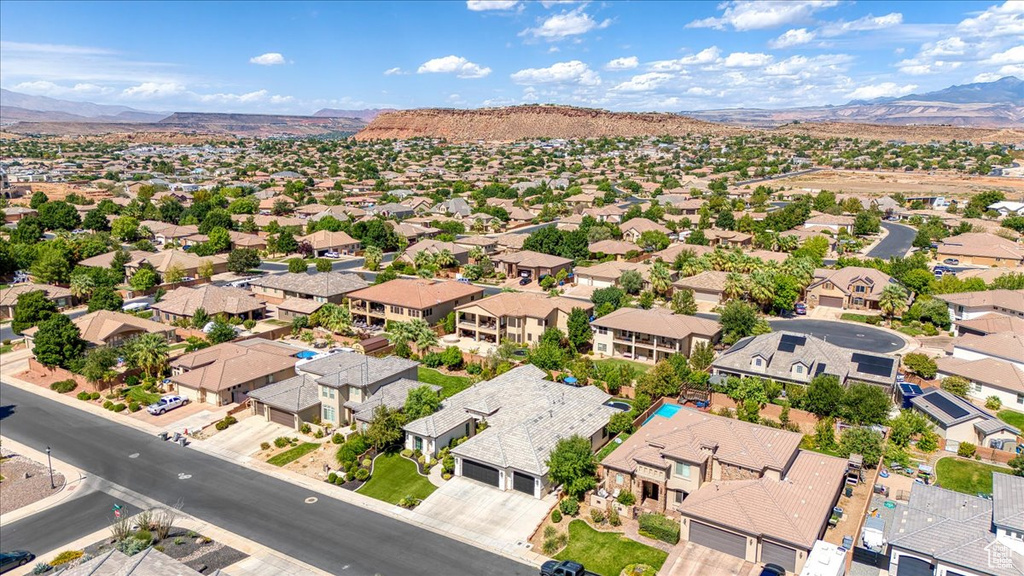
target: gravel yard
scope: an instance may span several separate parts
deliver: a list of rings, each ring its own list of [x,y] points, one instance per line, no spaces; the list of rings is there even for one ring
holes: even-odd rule
[[[173,527],[166,539],[157,543],[156,548],[165,554],[181,562],[194,570],[206,573],[225,568],[247,558],[246,554],[196,533],[182,528]],[[83,549],[87,556],[97,556],[109,550],[114,545],[114,540],[109,538]]]
[[[0,514],[5,514],[33,503],[60,491],[63,487],[65,480],[61,474],[55,472],[53,478],[56,489],[51,489],[48,469],[44,463],[38,463],[23,456],[18,455],[8,450],[0,450],[0,509]]]

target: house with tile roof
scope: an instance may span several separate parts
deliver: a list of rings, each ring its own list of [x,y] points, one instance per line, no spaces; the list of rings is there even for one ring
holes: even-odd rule
[[[680,278],[673,283],[673,287],[678,290],[692,290],[695,301],[722,304],[726,299],[724,294],[729,273],[723,271],[707,270],[691,276]]]
[[[304,387],[316,386],[315,394],[319,402],[319,415],[322,421],[330,425],[339,426],[351,424],[357,411],[368,408],[364,403],[369,402],[372,397],[396,382],[417,380],[419,363],[395,356],[379,358],[353,353],[336,353],[299,363],[296,367],[297,374],[305,379],[292,381],[292,385],[300,384]],[[378,397],[379,401],[397,402],[398,391],[393,391],[387,395]],[[264,412],[269,421],[280,421],[284,417],[271,410]]]
[[[937,370],[936,378],[943,379],[952,376],[962,377],[971,383],[969,397],[982,403],[992,396],[999,398],[1003,407],[1024,411],[1024,367],[994,358],[982,358],[973,360],[944,356],[935,359]]]
[[[916,483],[912,484],[908,502],[896,502],[893,519],[886,524],[884,535],[888,545],[890,574],[909,575],[950,575],[1024,576],[1024,520],[1024,478],[994,472],[992,499],[958,492],[936,486]]]
[[[943,260],[952,258],[958,260],[961,265],[975,265],[997,267],[1017,267],[1024,266],[1024,245],[989,233],[975,233],[971,232],[950,237],[940,240],[937,250],[937,259]]]
[[[492,260],[497,270],[505,274],[507,278],[525,277],[537,280],[544,275],[555,275],[561,270],[572,272],[573,260],[561,257],[528,250],[519,250],[514,252],[507,252],[493,256]]]
[[[426,252],[435,256],[446,249],[454,258],[458,266],[463,266],[469,263],[469,249],[464,247],[457,243],[453,242],[447,242],[431,239],[423,239],[409,246],[398,258],[409,263],[415,263],[416,255],[421,252]]]
[[[810,308],[821,306],[845,309],[866,310],[878,310],[880,297],[886,285],[896,282],[888,275],[873,268],[850,266],[836,270],[820,269],[815,271],[814,278],[805,289],[805,301]]]
[[[1016,437],[1021,431],[1004,422],[985,410],[945,390],[938,388],[926,388],[922,394],[911,399],[912,408],[925,415],[933,424],[934,430],[938,436],[946,440],[946,449],[955,452],[960,442],[968,442],[975,445],[1002,449],[1005,440],[1008,451],[1016,448]]]
[[[342,231],[338,231],[334,232],[326,230],[319,230],[314,233],[296,238],[299,242],[309,242],[312,247],[316,257],[322,257],[329,252],[333,252],[343,255],[354,255],[360,249],[360,242],[354,239],[346,233]]]
[[[951,321],[957,326],[964,321],[978,318],[989,313],[993,313],[1024,318],[1024,290],[1015,290],[1000,289],[974,292],[965,292],[935,295],[936,299],[946,302]]]
[[[162,335],[169,343],[177,340],[175,329],[171,326],[150,320],[119,312],[104,310],[99,310],[73,319],[72,323],[79,329],[82,339],[92,346],[108,346],[115,347],[135,337],[149,333]],[[26,330],[23,334],[30,344],[39,330],[37,325]]]
[[[630,220],[619,225],[622,232],[623,239],[634,244],[638,242],[641,235],[645,232],[651,231],[660,232],[667,235],[671,231],[664,226],[646,218],[639,217],[630,219]]]
[[[74,302],[74,297],[70,290],[61,286],[42,284],[27,284],[14,285],[0,289],[0,319],[12,318],[19,296],[33,292],[43,292],[48,300],[53,301],[60,310],[70,307]]]
[[[421,319],[433,325],[445,317],[460,305],[479,300],[483,294],[483,289],[474,285],[453,281],[438,281],[426,279],[410,279],[400,278],[349,293],[349,308],[354,322],[365,326],[384,327],[388,321],[408,322],[414,319]]]
[[[635,243],[611,239],[607,239],[592,243],[588,247],[588,252],[598,258],[602,258],[605,256],[614,256],[616,260],[623,260],[627,258],[631,255],[638,255],[642,252]]]
[[[793,572],[799,572],[816,540],[823,535],[845,479],[847,460],[800,450],[801,434],[713,415],[684,407],[670,417],[654,417],[602,461],[601,488],[614,497],[625,491],[633,492],[640,509],[679,517],[682,539],[753,562],[776,563]]]
[[[651,290],[650,275],[651,264],[618,260],[614,260],[585,267],[579,267],[574,270],[574,281],[577,286],[590,286],[596,289],[619,286],[619,280],[624,272],[631,270],[638,272],[643,280],[643,290]],[[677,273],[670,270],[670,278],[674,278]],[[629,244],[635,249],[635,245]]]
[[[260,319],[265,315],[266,305],[254,297],[251,292],[238,288],[206,284],[196,287],[180,287],[168,292],[160,302],[154,303],[151,307],[154,312],[154,319],[169,323],[182,319],[192,319],[197,309],[202,309],[211,317],[223,314],[230,318],[251,319]]]
[[[547,462],[551,451],[560,439],[579,436],[590,440],[592,449],[597,450],[609,440],[606,423],[617,410],[604,404],[611,397],[595,386],[574,387],[544,379],[544,371],[532,365],[524,365],[444,399],[440,410],[429,416],[411,422],[405,425],[405,448],[433,456],[455,440],[465,437],[465,441],[451,449],[455,462],[455,475],[469,478],[505,491],[514,490],[541,498],[552,489]],[[486,421],[486,429],[479,425]]]
[[[347,293],[368,287],[368,283],[356,274],[339,272],[320,272],[313,274],[302,272],[292,273],[272,274],[250,280],[249,284],[255,297],[269,303],[280,303],[289,298],[309,300],[315,302],[340,304]]]
[[[780,382],[807,385],[819,374],[835,375],[843,385],[858,381],[879,385],[891,390],[895,382],[898,365],[896,359],[887,355],[855,351],[834,345],[824,340],[808,334],[781,331],[740,339],[728,350],[718,356],[712,364],[712,371],[715,375],[740,377],[753,376],[772,379]]]
[[[280,343],[258,338],[237,342],[226,342],[183,355],[170,363],[172,374],[170,381],[176,393],[198,403],[207,403],[216,406],[245,402],[248,392],[293,377],[298,359],[295,355],[302,350]]]
[[[568,332],[568,317],[573,309],[580,308],[590,315],[594,308],[592,302],[564,297],[552,297],[542,294],[523,292],[502,292],[456,308],[456,328],[459,336],[491,343],[499,343],[507,339],[518,343],[531,344],[539,342],[541,336],[548,327],[556,327],[564,333]]]
[[[698,343],[716,343],[721,337],[721,327],[718,322],[690,316],[676,314],[661,308],[646,310],[635,308],[621,308],[591,321],[594,354],[602,357],[625,358],[645,362],[655,363],[675,354],[681,354],[688,357]]]

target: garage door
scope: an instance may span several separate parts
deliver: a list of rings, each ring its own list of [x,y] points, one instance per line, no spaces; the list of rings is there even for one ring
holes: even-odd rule
[[[771,542],[763,541],[762,545],[761,560],[762,563],[772,563],[780,566],[791,572],[796,572],[796,550],[792,548],[787,547]]]
[[[191,402],[200,402],[200,395],[198,390],[196,389],[179,385],[175,388],[177,388],[177,394],[186,398]]]
[[[290,413],[280,410],[268,407],[266,408],[269,412],[269,417],[270,421],[276,423],[289,427],[294,427],[294,416]]]
[[[746,558],[746,537],[726,531],[699,522],[691,521],[689,536],[691,542],[741,558]]]
[[[468,460],[463,460],[462,465],[462,476],[494,486],[499,486],[499,474],[498,469]]]
[[[934,571],[932,566],[926,561],[907,556],[900,556],[898,564],[898,570],[895,576],[932,576]]]
[[[721,296],[719,293],[711,292],[704,292],[694,290],[694,300],[702,302],[719,303],[721,300]]]
[[[843,308],[843,298],[834,296],[821,296],[819,300],[819,304],[826,307]]]
[[[525,493],[530,495],[534,495],[534,477],[516,472],[513,475],[513,486],[514,490]]]

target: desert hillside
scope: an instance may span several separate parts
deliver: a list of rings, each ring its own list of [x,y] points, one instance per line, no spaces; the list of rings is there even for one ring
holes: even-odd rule
[[[404,110],[381,114],[355,136],[359,140],[390,139],[406,139],[420,137],[443,138],[453,142],[490,141],[512,141],[541,137],[565,139],[700,134],[727,136],[752,132],[752,129],[704,121],[674,114],[617,112],[574,107],[529,105],[525,106],[471,110],[439,109]],[[961,128],[950,126],[905,126],[831,123],[804,123],[787,125],[771,130],[789,134],[805,134],[823,137],[849,137],[916,142],[959,139],[982,141],[1018,142],[1024,140],[1024,129]]]

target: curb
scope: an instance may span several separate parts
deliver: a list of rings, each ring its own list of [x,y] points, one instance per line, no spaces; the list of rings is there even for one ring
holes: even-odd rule
[[[44,498],[3,515],[0,519],[0,526],[4,526],[55,506],[72,497],[79,486],[83,484],[87,477],[82,471],[56,458],[51,455],[53,471],[60,473],[64,478],[64,483],[60,490]],[[39,463],[47,462],[46,454],[38,451],[7,437],[0,437],[5,448],[17,454],[28,458]]]

